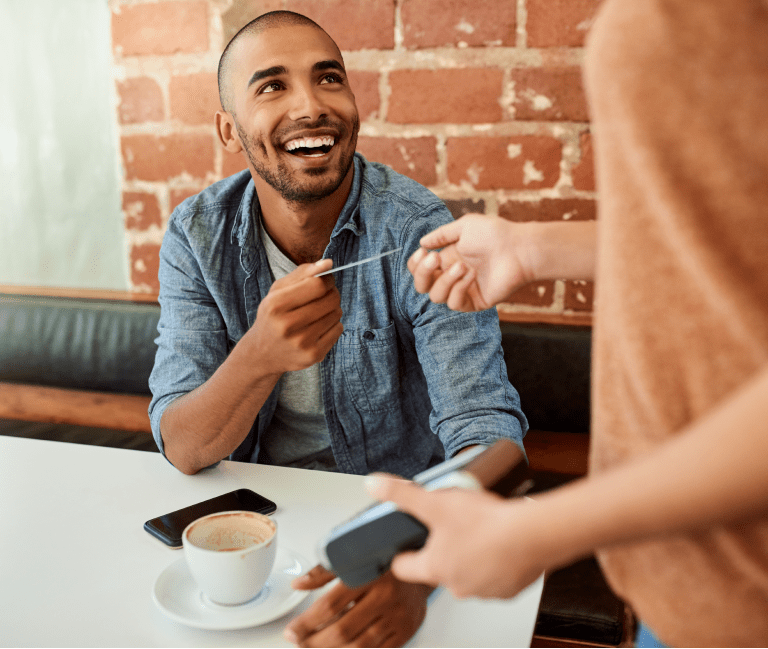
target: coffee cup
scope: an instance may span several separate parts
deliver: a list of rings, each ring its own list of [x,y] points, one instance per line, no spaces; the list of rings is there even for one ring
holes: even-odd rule
[[[250,601],[261,591],[274,567],[277,544],[277,527],[275,521],[262,514],[245,511],[231,511],[207,515],[192,522],[185,529],[182,536],[185,558],[191,574],[206,597],[214,604],[235,605]]]

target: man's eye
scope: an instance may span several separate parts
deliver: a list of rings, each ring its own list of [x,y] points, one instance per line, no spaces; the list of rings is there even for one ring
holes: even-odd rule
[[[259,89],[259,94],[274,92],[280,89],[281,85],[277,82],[271,82],[266,84]]]
[[[330,73],[323,76],[321,80],[321,84],[336,83],[342,83],[342,79],[340,75]]]

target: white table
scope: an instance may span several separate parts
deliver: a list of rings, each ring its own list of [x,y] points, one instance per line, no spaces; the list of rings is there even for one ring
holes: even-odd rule
[[[156,577],[182,554],[166,547],[143,530],[144,520],[237,488],[248,487],[276,501],[281,543],[315,562],[315,544],[333,526],[369,504],[360,477],[225,461],[192,477],[176,471],[160,454],[0,436],[0,646],[291,646],[281,636],[288,619],[306,609],[316,595],[311,595],[292,613],[264,626],[234,631],[208,631],[191,628],[166,618],[152,601],[151,593]],[[530,646],[543,583],[541,579],[510,601],[455,600],[443,589],[434,594],[425,622],[408,646]]]

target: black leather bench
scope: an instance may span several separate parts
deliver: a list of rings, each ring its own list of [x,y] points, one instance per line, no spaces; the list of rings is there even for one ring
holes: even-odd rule
[[[85,299],[0,293],[0,434],[155,451],[146,411],[150,397],[147,381],[154,360],[158,305],[115,299]],[[518,389],[531,429],[525,441],[535,483],[533,494],[549,489],[585,473],[589,422],[589,409],[591,332],[589,328],[538,324],[502,323],[502,339],[510,381]],[[586,560],[547,576],[533,646],[614,646],[626,643],[631,633],[631,616],[621,601],[614,597],[593,560]]]
[[[122,300],[90,299],[0,294],[0,433],[12,435],[151,450],[156,450],[150,431],[147,412],[150,396],[147,382],[154,360],[159,306]]]

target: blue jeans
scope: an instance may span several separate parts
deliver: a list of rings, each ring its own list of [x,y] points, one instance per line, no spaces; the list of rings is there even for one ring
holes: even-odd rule
[[[638,622],[638,626],[636,634],[634,644],[635,647],[653,648],[663,648],[668,646],[659,640],[651,630],[646,625],[641,622]]]

